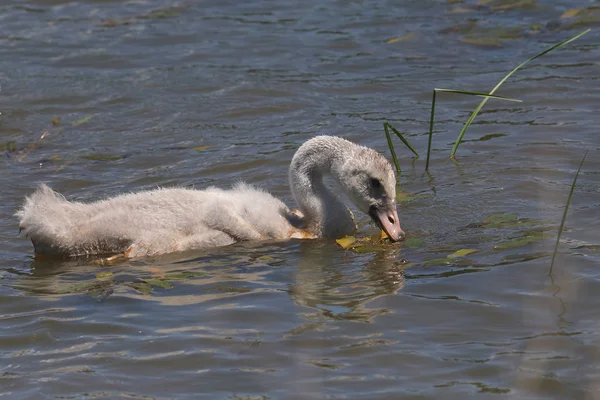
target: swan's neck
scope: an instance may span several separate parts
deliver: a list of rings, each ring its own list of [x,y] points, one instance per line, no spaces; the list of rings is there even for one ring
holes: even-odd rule
[[[290,185],[294,197],[305,218],[306,230],[313,235],[321,237],[340,237],[354,233],[356,227],[351,213],[338,197],[329,190],[323,181],[324,175],[330,175],[339,183],[337,171],[346,158],[351,157],[354,144],[343,139],[331,137],[321,137],[312,140],[299,148],[292,160],[289,173]]]

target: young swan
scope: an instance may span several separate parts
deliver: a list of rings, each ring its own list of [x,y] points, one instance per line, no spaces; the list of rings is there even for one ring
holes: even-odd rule
[[[300,211],[291,211],[279,200],[264,191],[242,183],[227,191],[212,187],[202,190],[175,188],[154,190],[122,195],[92,203],[70,202],[44,184],[26,199],[24,206],[16,214],[20,220],[20,227],[30,238],[37,253],[73,256],[122,253],[128,257],[155,255],[178,251],[227,245],[238,241],[298,238],[335,238],[354,233],[356,229],[351,212],[323,183],[323,176],[330,174],[358,209],[369,215],[382,230],[394,241],[403,240],[404,234],[399,223],[395,201],[395,175],[389,162],[380,154],[369,148],[357,145],[339,137],[318,136],[309,140],[300,147],[292,159],[289,172],[290,187]]]

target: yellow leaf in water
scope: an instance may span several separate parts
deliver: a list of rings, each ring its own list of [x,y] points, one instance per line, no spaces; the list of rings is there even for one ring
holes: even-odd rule
[[[477,251],[476,249],[461,249],[457,251],[449,255],[448,254],[448,258],[452,259],[460,257],[463,257],[469,254],[473,253]]]
[[[413,33],[409,33],[411,34],[403,35],[405,36],[396,37],[389,39],[385,42],[388,44],[391,44],[396,43],[400,41],[407,40],[412,38],[416,35]]]
[[[379,240],[383,240],[389,238],[389,237],[385,231],[383,230],[381,230],[381,232]]]
[[[336,240],[336,241],[342,248],[347,249],[356,241],[356,238],[353,236],[346,236],[344,237]]]
[[[104,280],[109,279],[113,277],[113,272],[107,271],[105,272],[101,272],[97,274],[96,273],[96,278],[100,280]]]
[[[88,116],[83,118],[82,118],[73,122],[72,125],[74,127],[75,127],[84,123],[89,122],[92,118],[93,120],[94,116]]]
[[[212,147],[214,146],[206,145],[202,145],[204,146],[199,146],[194,148],[194,150],[198,151],[202,151]]]
[[[484,5],[488,4],[492,2],[492,0],[478,0],[477,3],[479,5]]]
[[[384,230],[380,230],[382,231],[378,234],[372,235],[367,239],[362,239],[364,240],[368,240],[375,243],[375,242],[379,242],[384,240],[385,239],[389,238],[389,237],[385,232]]]
[[[579,15],[582,10],[583,9],[569,9],[565,11],[564,11],[562,15],[559,17],[562,19],[571,18],[576,16]]]

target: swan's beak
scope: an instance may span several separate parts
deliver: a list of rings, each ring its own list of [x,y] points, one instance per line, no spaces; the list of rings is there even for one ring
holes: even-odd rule
[[[401,229],[395,203],[385,208],[380,209],[372,205],[369,210],[369,214],[374,221],[388,236],[391,240],[395,242],[404,240],[405,234],[403,230]]]

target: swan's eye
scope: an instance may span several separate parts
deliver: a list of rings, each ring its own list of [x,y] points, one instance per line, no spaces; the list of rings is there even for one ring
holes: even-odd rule
[[[372,187],[376,189],[378,189],[382,187],[381,183],[378,179],[374,178],[371,178],[370,181]]]

